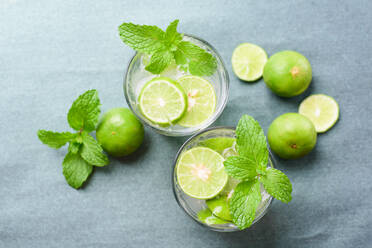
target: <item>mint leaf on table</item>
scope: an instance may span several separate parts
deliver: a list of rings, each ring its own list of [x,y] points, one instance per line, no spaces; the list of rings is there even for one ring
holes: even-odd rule
[[[97,90],[89,90],[83,94],[79,96],[77,100],[75,100],[70,109],[67,116],[68,122],[73,129],[79,131],[83,129],[88,132],[94,131],[98,122],[100,111],[100,102],[98,96]]]
[[[265,175],[260,176],[260,181],[264,186],[266,191],[275,198],[285,203],[287,203],[291,201],[292,197],[291,195],[292,191],[292,185],[290,181],[286,175],[282,172],[276,169],[272,168],[267,168]]]
[[[247,158],[240,156],[229,156],[224,162],[224,167],[226,171],[230,176],[240,180],[250,180],[254,179],[257,175],[255,162]]]
[[[68,132],[64,132],[60,133],[56,132],[43,130],[39,130],[37,133],[38,137],[42,142],[44,144],[49,146],[49,147],[57,149],[63,146],[68,142],[75,138],[76,134],[75,134]]]
[[[63,167],[63,176],[64,174],[66,180],[70,186],[76,189],[81,187],[83,184],[87,179],[92,172],[93,168],[93,166],[86,162],[80,155],[81,154],[74,154],[69,152],[65,157],[65,158],[62,165]]]
[[[260,184],[257,179],[255,179],[250,181],[246,181],[239,183],[235,189],[232,197],[229,202],[229,206],[233,221],[240,229],[244,229],[250,226],[254,222],[256,210],[261,200]]]
[[[93,137],[88,134],[84,132],[83,134],[82,132],[83,142],[81,150],[81,157],[90,164],[92,165],[101,167],[107,165],[109,161],[106,155],[102,153],[103,151],[102,147],[100,145]]]
[[[102,153],[103,149],[100,145],[89,133],[95,130],[98,120],[100,112],[100,101],[96,90],[88,90],[76,99],[69,110],[67,118],[70,126],[79,132],[74,133],[66,132],[60,133],[49,131],[39,130],[37,134],[42,143],[57,149],[69,142],[68,152],[63,162],[63,173],[69,185],[77,189],[82,186],[92,172],[93,166],[103,166],[108,165],[109,161],[106,155]]]
[[[256,162],[257,165],[261,163],[266,165],[268,162],[268,150],[267,145],[266,138],[262,129],[257,121],[253,119],[253,117],[247,115],[243,115],[238,124],[236,129],[237,143],[237,150],[240,155],[251,159]]]
[[[155,26],[142,25],[138,25],[130,23],[124,23],[119,26],[119,34],[123,42],[125,43],[133,49],[139,52],[150,54],[154,53],[155,51],[162,50],[166,49],[165,36],[164,31],[159,28]]]
[[[177,28],[179,21],[175,19],[167,28],[165,32],[156,26],[138,25],[130,23],[123,23],[119,28],[119,33],[122,41],[135,50],[146,54],[151,55],[151,60],[149,65],[145,69],[154,74],[160,74],[167,66],[171,64],[173,60],[184,70],[188,70],[192,75],[203,76],[210,76],[216,71],[217,65],[216,58],[210,53],[196,45],[188,41],[182,41],[183,37],[183,34],[177,32]]]
[[[173,56],[171,52],[167,50],[163,51],[158,51],[154,53],[151,57],[150,62],[150,64],[145,67],[146,70],[154,74],[159,74],[170,64],[173,59]]]

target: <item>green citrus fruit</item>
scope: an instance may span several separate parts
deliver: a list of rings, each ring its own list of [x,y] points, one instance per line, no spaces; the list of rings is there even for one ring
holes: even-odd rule
[[[268,141],[271,148],[279,157],[286,159],[292,159],[301,157],[309,153],[314,147],[316,145],[317,135],[315,128],[312,122],[306,117],[297,113],[288,113],[280,116],[273,121],[270,126],[268,132]]]
[[[207,200],[206,203],[209,209],[212,211],[213,215],[214,215],[222,219],[230,221],[232,220],[230,213],[229,204],[228,206],[229,199],[227,195],[219,195],[215,197],[215,198]]]
[[[144,136],[144,129],[142,124],[130,110],[126,108],[114,108],[105,113],[99,124],[97,128],[96,135],[98,141],[101,145],[104,150],[109,154],[116,157],[125,156],[130,154],[137,150],[142,143]]]
[[[308,60],[301,54],[297,52],[293,51],[283,51],[277,53],[270,57],[264,68],[263,74],[264,80],[267,86],[275,93],[280,96],[285,97],[290,97],[295,96],[300,94],[306,90],[310,84],[312,79],[312,69],[310,64]]]
[[[214,215],[213,214],[210,209],[204,209],[198,212],[198,219],[202,222],[208,225],[218,225],[230,223],[231,222],[221,219]]]

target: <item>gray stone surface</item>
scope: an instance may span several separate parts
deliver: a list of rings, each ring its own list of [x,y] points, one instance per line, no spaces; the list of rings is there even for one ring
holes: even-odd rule
[[[372,83],[371,1],[153,1],[143,1],[1,0],[0,5],[0,104],[1,108],[0,129],[1,138],[0,147],[0,247],[226,247],[372,247],[371,147],[372,139]],[[288,174],[294,185],[293,201],[288,205],[275,201],[267,215],[251,229],[237,233],[215,233],[196,224],[179,208],[173,196],[171,185],[172,161],[178,148],[187,139],[165,137],[146,129],[145,142],[139,152],[127,159],[119,160],[112,158],[109,167],[96,169],[86,186],[80,190],[70,188],[63,177],[61,163],[67,148],[56,151],[41,144],[36,137],[37,129],[68,130],[66,112],[74,99],[85,90],[93,88],[98,89],[104,111],[113,107],[126,106],[122,89],[123,74],[134,51],[121,43],[116,28],[124,21],[165,26],[176,17],[180,19],[180,30],[203,38],[215,46],[222,56],[230,72],[231,86],[229,101],[225,111],[214,125],[235,125],[242,114],[247,113],[255,117],[266,131],[271,121],[280,114],[297,111],[298,104],[310,93],[323,93],[331,95],[339,102],[341,109],[340,120],[332,130],[319,136],[316,149],[305,158],[293,161],[278,160],[278,167]],[[263,46],[270,55],[285,49],[297,50],[307,56],[313,67],[313,81],[310,88],[301,96],[289,99],[278,98],[268,90],[262,80],[251,84],[239,81],[232,73],[230,59],[233,50],[240,42],[251,42]]]

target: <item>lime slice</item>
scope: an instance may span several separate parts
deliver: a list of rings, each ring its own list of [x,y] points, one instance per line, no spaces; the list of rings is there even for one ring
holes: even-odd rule
[[[233,70],[237,77],[242,80],[247,81],[254,81],[258,79],[262,76],[264,66],[268,59],[266,52],[260,47],[256,45],[249,43],[242,43],[233,51],[232,60],[232,64]]]
[[[230,213],[230,210],[228,205],[228,201],[229,199],[227,195],[218,195],[218,196],[212,199],[206,201],[206,203],[209,209],[212,211],[213,215],[214,215],[222,219],[230,221],[232,220]]]
[[[151,80],[144,86],[141,92],[138,100],[140,109],[143,115],[149,120],[155,123],[163,125],[172,124],[180,119],[184,114],[187,108],[187,99],[182,89],[177,82],[169,78],[163,77],[159,77]]]
[[[179,185],[184,192],[191,197],[199,199],[209,199],[214,197],[220,193],[226,185],[228,178],[228,176],[225,171],[223,163],[224,159],[220,154],[206,147],[196,147],[184,152],[181,156],[177,164],[176,172]]]
[[[321,133],[325,132],[331,128],[337,121],[339,117],[339,108],[338,104],[332,97],[322,94],[316,94],[310,96],[303,100],[299,107],[299,113],[309,118],[315,126],[316,132]]]
[[[188,107],[186,112],[184,116],[178,123],[180,125],[186,127],[192,127],[197,126],[201,124],[206,121],[209,117],[213,115],[216,105],[216,96],[213,85],[204,79],[200,77],[189,75],[191,76],[184,76],[177,80],[180,84],[187,96],[188,102]]]
[[[202,222],[208,225],[221,224],[225,224],[230,223],[229,221],[223,220],[219,218],[214,215],[213,214],[209,209],[204,209],[200,211],[199,211],[198,215],[198,219]]]
[[[216,138],[212,138],[205,140],[200,143],[201,146],[204,146],[209,148],[221,154],[226,149],[232,147],[235,141],[235,138],[225,137],[218,137]]]
[[[226,195],[228,199],[231,198],[232,194],[233,194],[234,190],[236,187],[240,182],[240,180],[239,180],[231,177],[230,176],[226,185],[222,191],[221,191],[220,195]]]

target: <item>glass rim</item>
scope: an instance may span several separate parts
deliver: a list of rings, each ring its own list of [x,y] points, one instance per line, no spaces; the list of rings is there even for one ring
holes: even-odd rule
[[[137,114],[132,105],[129,99],[129,96],[127,90],[128,86],[128,74],[136,56],[141,53],[135,51],[135,53],[129,61],[129,62],[124,73],[124,79],[123,88],[125,99],[129,108],[133,113],[142,123],[158,132],[159,132],[163,135],[170,136],[187,136],[196,134],[201,131],[207,128],[215,122],[222,113],[226,107],[229,95],[229,88],[230,80],[228,71],[226,66],[221,56],[218,52],[217,49],[208,42],[203,39],[196,36],[185,33],[183,35],[200,41],[210,48],[213,52],[223,69],[225,76],[223,80],[225,82],[225,86],[223,90],[226,93],[221,105],[217,110],[217,108],[209,120],[202,125],[195,127],[195,130],[191,130],[186,133],[182,131],[184,130],[178,131],[173,130],[171,131],[164,130],[151,124],[151,122],[144,120],[141,116]]]
[[[177,195],[176,191],[176,187],[174,178],[177,162],[179,157],[183,151],[183,150],[192,140],[198,136],[210,131],[221,129],[225,129],[230,130],[235,132],[235,127],[229,126],[215,126],[204,129],[188,138],[179,149],[176,154],[175,158],[172,165],[173,166],[172,171],[172,190],[177,203],[183,211],[187,215],[197,223],[202,226],[211,230],[219,232],[230,232],[243,231],[238,228],[234,223],[235,227],[229,228],[217,228],[197,220],[181,203]],[[251,226],[256,223],[263,217],[265,216],[273,201],[273,197],[271,195],[268,201],[260,215],[256,216],[253,221]],[[268,147],[269,153],[269,159],[273,165],[275,163],[274,158],[270,149]]]

